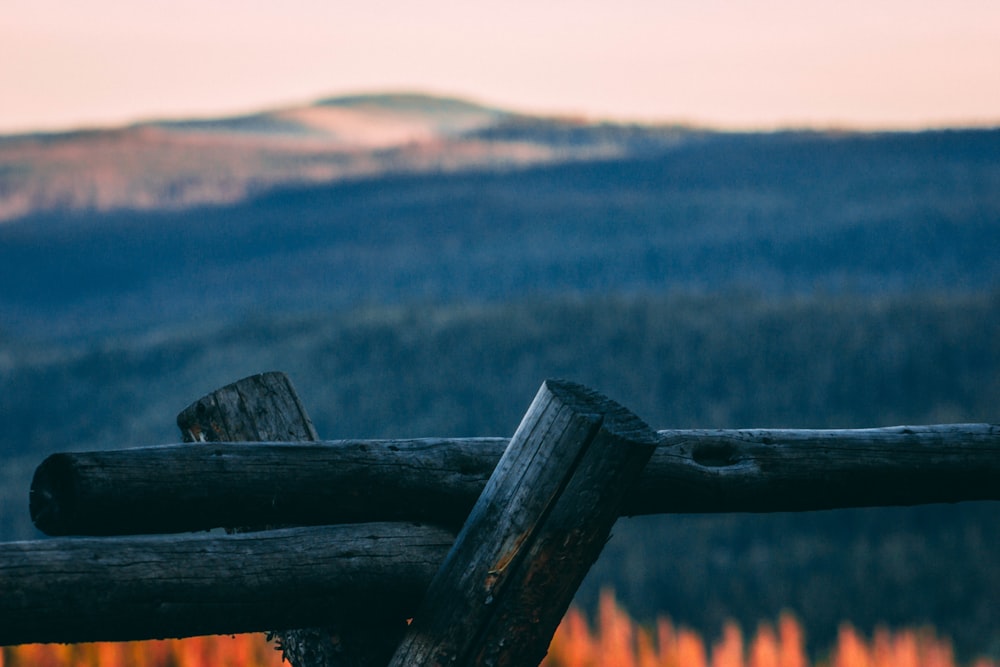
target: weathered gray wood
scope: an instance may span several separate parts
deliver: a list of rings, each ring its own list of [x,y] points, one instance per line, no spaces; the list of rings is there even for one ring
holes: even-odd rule
[[[590,390],[568,382],[547,380],[541,387],[433,581],[390,665],[394,667],[442,665],[536,665],[543,659],[554,632],[581,581],[605,544],[627,488],[635,481],[655,448],[656,434],[625,408]]]
[[[288,377],[282,372],[269,372],[251,376],[225,386],[194,402],[176,417],[185,442],[216,442],[317,441],[318,436],[308,415]]]
[[[52,455],[39,466],[31,487],[31,513],[38,528],[52,535],[185,531],[252,523],[308,525],[380,520],[420,520],[460,527],[509,442],[503,438],[362,441],[332,441],[303,444],[215,444],[203,447],[170,446]],[[658,447],[626,501],[623,513],[806,511],[842,507],[897,505],[1000,499],[1000,425],[959,424],[850,430],[660,430]]]
[[[290,441],[316,441],[318,434],[288,377],[282,372],[269,372],[248,377],[218,389],[195,402],[178,415],[177,422],[186,442],[205,443],[239,440],[258,442],[280,439]],[[395,644],[384,648],[377,644],[360,645],[345,635],[345,625],[326,628],[272,628],[286,660],[294,667],[361,667],[370,664],[370,651],[377,651],[379,656],[390,655]],[[228,532],[243,532],[262,529],[281,524],[260,517],[226,524]],[[396,617],[397,633],[402,634],[402,619]],[[388,636],[390,620],[383,620]]]
[[[410,616],[453,541],[453,533],[439,528],[397,523],[285,529],[228,535],[199,534],[110,538],[68,538],[0,544],[0,645],[41,642],[113,641],[276,630],[339,622],[352,616],[369,619]]]
[[[367,516],[380,516],[387,520],[432,521],[460,527],[510,440],[505,437],[458,440],[357,441],[306,443],[210,443],[203,446],[172,445],[124,450],[53,454],[38,467],[32,485],[30,509],[37,526],[49,534],[131,534],[139,532],[178,532],[254,523],[310,525],[365,521]]]
[[[646,471],[655,484],[641,483],[629,501],[629,507],[641,508],[644,513],[681,512],[763,512],[820,510],[851,507],[898,506],[983,500],[1000,500],[1000,424],[953,424],[845,430],[787,430],[783,429],[660,431],[661,445]],[[674,490],[670,496],[660,493],[666,487]],[[688,492],[695,497],[685,501]]]

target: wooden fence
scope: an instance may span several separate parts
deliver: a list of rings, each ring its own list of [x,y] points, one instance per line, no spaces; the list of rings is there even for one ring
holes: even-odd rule
[[[38,528],[58,539],[0,544],[0,644],[124,640],[262,631],[274,632],[294,667],[346,665],[531,665],[540,662],[557,625],[619,515],[677,512],[765,512],[1000,499],[1000,425],[974,424],[846,430],[652,430],[621,405],[579,384],[545,381],[512,438],[320,441],[291,383],[282,373],[266,373],[228,385],[195,402],[177,417],[186,444],[110,451],[54,454],[39,465],[30,490],[30,512]]]

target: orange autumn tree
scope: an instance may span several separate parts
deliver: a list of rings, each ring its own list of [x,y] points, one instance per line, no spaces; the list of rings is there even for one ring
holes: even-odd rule
[[[759,624],[754,636],[747,643],[739,626],[733,622],[726,623],[720,638],[708,649],[702,637],[690,629],[675,626],[669,619],[659,617],[652,629],[638,624],[616,603],[613,593],[604,590],[600,598],[595,629],[591,630],[583,613],[575,608],[570,609],[554,637],[543,667],[813,667],[806,654],[804,636],[800,625],[793,615],[786,613],[781,615],[776,626],[766,623]],[[950,642],[937,637],[932,630],[904,630],[892,633],[884,629],[878,629],[869,643],[848,624],[844,624],[828,661],[818,662],[814,667],[956,667]],[[972,667],[1000,667],[997,663],[984,658],[976,661]]]
[[[781,616],[777,631],[769,624],[761,624],[746,653],[742,631],[734,622],[726,623],[721,638],[713,644],[709,653],[702,637],[688,628],[677,628],[668,618],[658,618],[653,630],[639,625],[616,603],[613,593],[606,591],[601,594],[598,610],[598,624],[592,632],[582,612],[574,608],[567,613],[554,638],[544,665],[548,667],[809,667],[805,652],[802,633],[797,621],[789,614]]]
[[[720,637],[709,647],[699,634],[662,617],[650,626],[637,623],[618,604],[610,590],[601,595],[594,629],[580,610],[572,607],[561,622],[552,642],[543,667],[956,667],[952,646],[929,629],[895,631],[879,629],[869,641],[848,624],[843,625],[827,660],[811,664],[806,654],[804,636],[800,625],[792,614],[782,614],[776,625],[762,623],[747,641],[739,625],[727,622]],[[77,644],[73,645],[39,644],[0,648],[0,667],[281,667],[281,655],[261,634],[137,642]],[[999,663],[982,658],[968,667],[1000,667]]]
[[[65,645],[53,644],[32,644],[0,649],[0,667],[278,667],[282,665],[281,655],[260,633],[234,636],[214,636],[164,640],[127,642],[103,642]]]

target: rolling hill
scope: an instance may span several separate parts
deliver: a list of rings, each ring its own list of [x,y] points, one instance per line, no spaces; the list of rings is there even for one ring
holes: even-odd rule
[[[639,138],[653,147],[677,142],[685,133],[670,127],[633,127],[630,146],[601,124],[569,119],[533,118],[456,99],[413,94],[389,94],[328,98],[313,104],[230,117],[153,121],[115,129],[0,137],[0,222],[47,211],[182,210],[193,206],[239,202],[276,187],[403,173],[447,172],[472,168],[504,168],[626,154]],[[570,143],[558,133],[568,129],[578,134]],[[544,126],[546,132],[524,130]]]

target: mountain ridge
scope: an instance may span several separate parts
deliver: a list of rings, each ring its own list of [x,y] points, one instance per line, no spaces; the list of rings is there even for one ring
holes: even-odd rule
[[[200,206],[240,203],[269,190],[306,185],[320,185],[393,174],[450,173],[472,170],[509,170],[535,166],[622,158],[661,153],[694,143],[738,137],[829,138],[941,135],[949,130],[901,133],[805,130],[735,133],[681,125],[608,122],[583,118],[524,114],[455,97],[413,92],[387,92],[336,96],[257,112],[216,117],[152,120],[106,129],[82,129],[68,132],[0,135],[0,224],[41,213],[182,210]],[[968,130],[988,134],[990,130]]]
[[[337,182],[344,179],[391,173],[419,173],[473,169],[496,169],[627,155],[635,148],[637,137],[654,148],[677,142],[680,133],[677,127],[630,126],[628,143],[620,141],[605,123],[519,114],[456,98],[413,93],[384,93],[323,98],[312,103],[215,118],[152,120],[116,128],[0,137],[0,223],[49,211],[180,210],[199,205],[238,202],[264,190],[288,185]],[[574,141],[565,141],[567,133],[552,132],[560,127],[572,131]]]

